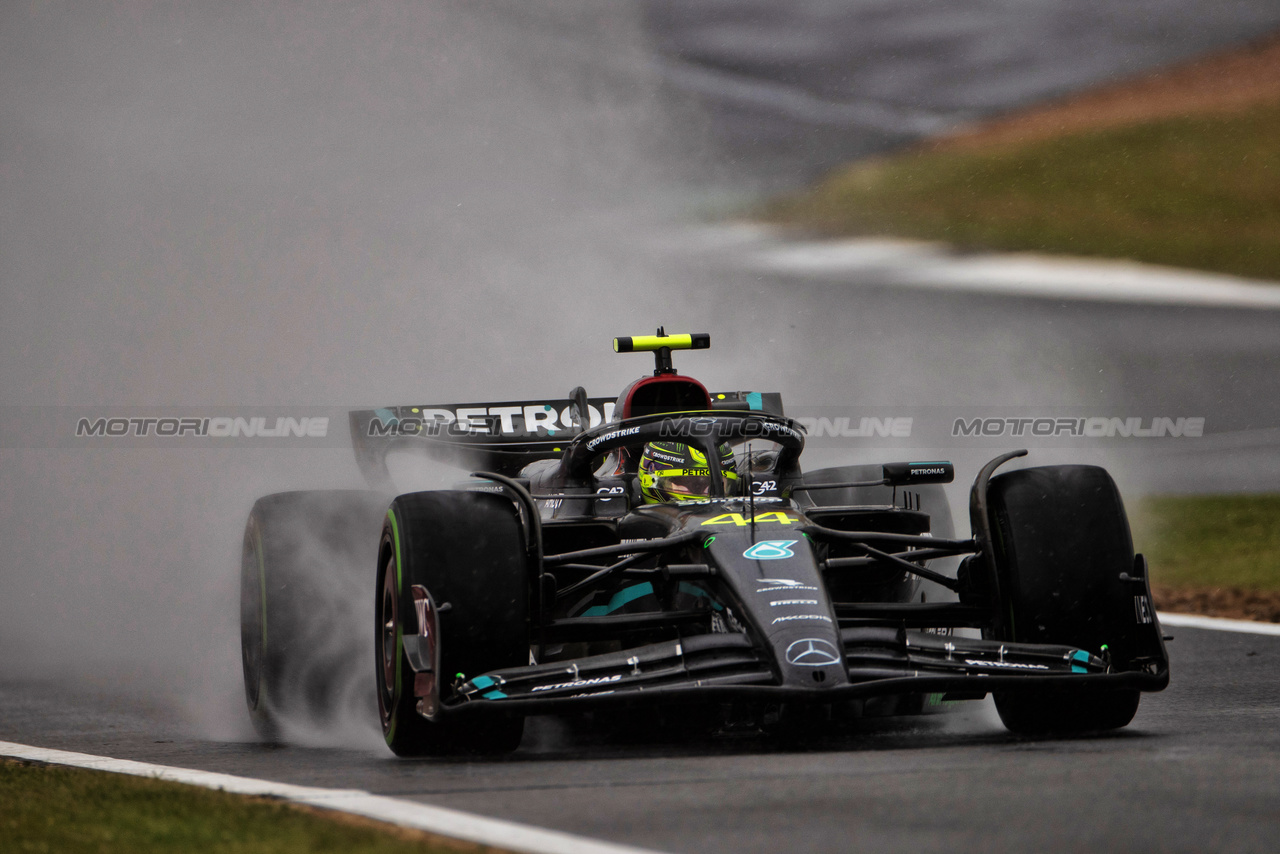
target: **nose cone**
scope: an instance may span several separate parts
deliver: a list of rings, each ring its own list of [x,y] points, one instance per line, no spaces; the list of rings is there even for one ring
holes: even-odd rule
[[[784,686],[800,688],[828,688],[848,683],[838,624],[808,540],[795,527],[805,523],[794,513],[771,511],[770,518],[762,522],[760,512],[755,527],[732,524],[717,527],[714,541],[707,547],[724,582],[734,590],[744,612],[745,622],[755,626],[766,641]]]

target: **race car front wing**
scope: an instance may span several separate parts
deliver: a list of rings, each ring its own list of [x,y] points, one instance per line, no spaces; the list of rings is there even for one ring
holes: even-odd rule
[[[830,703],[892,694],[915,693],[945,693],[976,700],[989,692],[1067,688],[1160,690],[1168,684],[1168,667],[1156,660],[1140,671],[1111,672],[1109,661],[1075,647],[1003,642],[884,627],[857,627],[840,630],[844,654],[838,659],[819,647],[802,653],[814,657],[814,673],[825,672],[816,665],[842,665],[847,680],[828,685],[816,677],[813,688],[781,685],[769,655],[756,647],[745,633],[713,633],[561,662],[499,670],[469,678],[460,673],[457,693],[439,712],[448,715],[487,707],[541,713],[599,703],[756,700],[767,702]]]

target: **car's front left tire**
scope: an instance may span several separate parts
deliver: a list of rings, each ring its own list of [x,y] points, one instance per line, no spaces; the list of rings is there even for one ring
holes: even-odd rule
[[[389,507],[379,548],[375,607],[376,663],[375,672],[382,729],[386,744],[399,756],[510,752],[520,745],[524,717],[487,709],[446,710],[456,684],[496,669],[529,664],[529,562],[522,525],[512,502],[503,496],[481,492],[437,491],[400,495]],[[418,663],[430,666],[428,673],[415,671],[406,648],[406,639],[414,645]],[[427,617],[427,632],[420,621]]]

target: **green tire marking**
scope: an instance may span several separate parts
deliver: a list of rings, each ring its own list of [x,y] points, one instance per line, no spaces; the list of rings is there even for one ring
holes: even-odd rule
[[[393,541],[395,553],[396,581],[396,586],[398,592],[402,586],[401,565],[401,552],[400,539],[398,529],[398,524],[394,512],[394,508],[388,510],[387,517],[391,525],[393,536]]]

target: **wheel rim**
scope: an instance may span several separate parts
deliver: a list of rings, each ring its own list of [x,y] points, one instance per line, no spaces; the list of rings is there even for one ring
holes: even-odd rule
[[[379,646],[382,680],[382,689],[380,695],[384,725],[390,720],[396,697],[396,674],[398,659],[398,600],[395,576],[394,556],[389,556],[383,568],[383,583],[380,597],[379,618]]]

